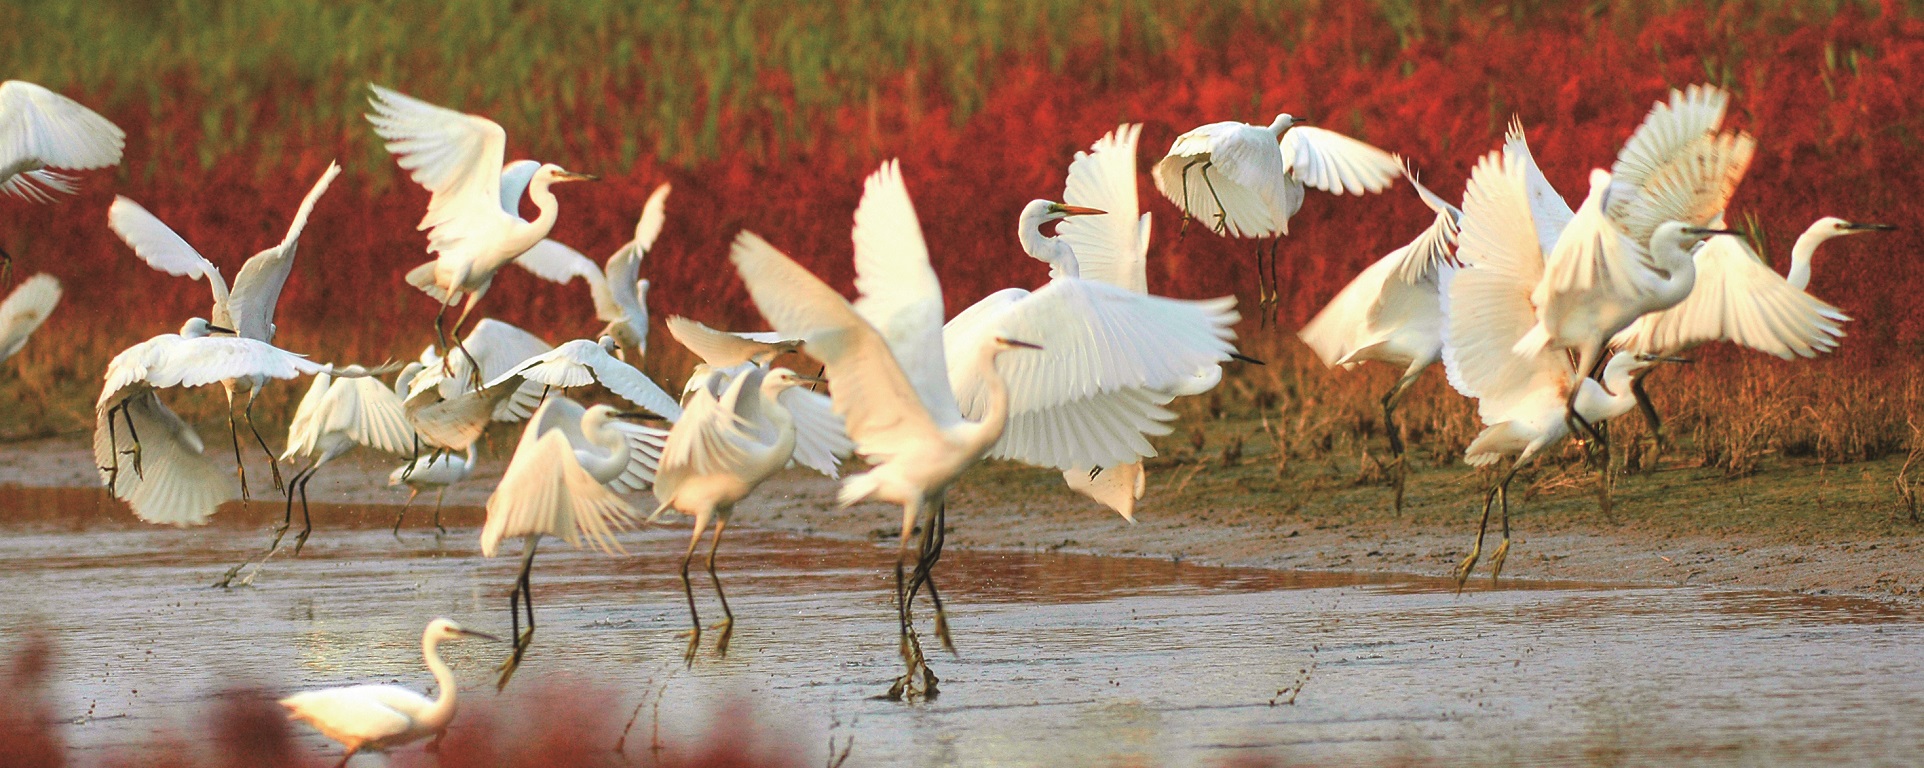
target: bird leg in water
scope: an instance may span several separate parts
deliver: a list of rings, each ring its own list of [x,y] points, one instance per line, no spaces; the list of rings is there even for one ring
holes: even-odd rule
[[[515,640],[511,657],[501,666],[497,684],[497,691],[502,690],[512,677],[522,659],[535,631],[531,589],[531,568],[538,542],[538,536],[526,539],[522,566],[510,598],[511,627]],[[528,627],[524,633],[520,628],[520,611],[524,600]]]
[[[1491,510],[1502,483],[1500,482],[1491,488],[1487,495],[1479,526],[1479,530],[1474,540],[1472,550],[1456,569],[1454,576],[1459,594],[1475,564],[1479,560]]]
[[[1405,447],[1402,439],[1400,427],[1395,420],[1395,411],[1403,397],[1421,374],[1421,367],[1404,374],[1385,395],[1381,401],[1384,415],[1384,423],[1392,453],[1391,476],[1394,489],[1394,510],[1400,514],[1403,506],[1407,464],[1404,457]]]
[[[1657,412],[1644,386],[1644,379],[1655,368],[1646,368],[1632,375],[1630,388],[1637,406],[1644,417],[1653,437],[1654,445],[1651,457],[1643,463],[1644,472],[1651,472],[1655,470],[1657,461],[1668,446],[1661,417]]]
[[[437,498],[434,516],[434,524],[437,530],[437,535],[442,536],[446,535],[447,531],[441,522],[441,512],[446,488],[444,487],[437,491]]]
[[[697,547],[704,528],[698,524],[694,528],[679,571],[691,617],[691,628],[683,633],[690,638],[684,656],[685,665],[691,667],[699,646],[701,631],[698,613],[689,575],[689,569],[693,554]],[[697,523],[702,521],[697,517]]]
[[[285,535],[291,528],[291,518],[293,501],[296,488],[317,466],[317,461],[310,461],[308,465],[298,472],[285,488],[286,498],[283,522],[275,528],[274,535],[267,548],[257,557],[251,557],[233,566],[219,579],[212,586],[216,588],[231,588],[232,581],[246,565],[258,563],[263,565],[266,561],[278,548]],[[251,576],[245,581],[251,581]]]
[[[904,505],[903,525],[898,541],[898,550],[895,568],[899,642],[899,651],[905,663],[906,671],[891,687],[885,697],[891,700],[900,700],[905,696],[915,696],[918,674],[924,670],[924,658],[919,641],[913,629],[905,567],[910,539],[913,534],[915,524],[920,518],[921,503],[912,501]]]
[[[1497,486],[1497,495],[1501,509],[1501,517],[1502,539],[1498,547],[1491,557],[1490,564],[1492,585],[1496,584],[1511,544],[1510,517],[1507,496],[1507,487],[1518,470],[1514,464],[1504,475]]]
[[[247,405],[243,408],[243,413],[252,433],[260,447],[267,456],[270,463],[270,471],[277,491],[284,491],[285,487],[282,476],[278,468],[278,458],[259,432],[251,415],[251,411],[259,390],[256,388],[250,391]]]
[[[308,469],[304,476],[297,481],[303,514],[303,530],[297,535],[293,550],[294,556],[298,556],[312,531],[311,518],[307,494],[307,487],[319,465],[317,463]],[[287,494],[291,501],[292,493]]]
[[[245,465],[238,439],[237,425],[234,418],[234,407],[231,389],[228,390],[228,399],[227,418],[230,428],[230,434],[241,491],[241,499],[244,504],[251,500],[245,474]]]
[[[935,611],[937,635],[944,648],[953,655],[957,655],[951,639],[945,612],[937,588],[932,579],[932,569],[939,561],[945,538],[946,498],[937,502],[932,522],[923,532],[917,566],[908,583],[909,598],[911,602],[921,586],[927,585]],[[924,666],[925,676],[934,678]]]
[[[400,539],[399,532],[406,512],[420,492],[418,488],[411,488],[410,494],[404,502],[403,506],[398,514],[391,534],[398,540]]]
[[[725,657],[732,632],[732,611],[729,607],[720,581],[716,572],[715,564],[716,552],[727,520],[717,520],[713,531],[710,550],[707,561],[707,571],[715,588],[724,613],[724,620],[715,626],[720,632],[717,647],[718,655]]]

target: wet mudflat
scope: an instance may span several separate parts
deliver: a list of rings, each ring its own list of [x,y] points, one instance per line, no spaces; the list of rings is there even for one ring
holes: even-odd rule
[[[1215,764],[1246,758],[1352,764],[1476,760],[1507,764],[1905,763],[1924,749],[1924,620],[1913,611],[1864,600],[1702,589],[1476,582],[1460,596],[1443,581],[1374,575],[1207,568],[1159,560],[949,551],[939,572],[961,655],[934,659],[944,684],[938,700],[911,704],[875,700],[898,671],[891,607],[891,547],[734,530],[723,543],[721,571],[738,622],[728,658],[714,656],[711,635],[692,670],[680,663],[686,612],[677,571],[686,529],[652,528],[622,536],[627,557],[575,551],[553,540],[542,546],[533,580],[540,631],[507,693],[493,693],[492,670],[506,648],[478,642],[447,647],[471,707],[503,714],[541,689],[566,686],[619,723],[642,704],[638,733],[658,727],[667,743],[710,737],[712,722],[731,705],[746,706],[762,729],[780,730],[813,765],[827,761],[829,736],[854,740],[847,765]],[[479,558],[475,510],[450,515],[451,534],[439,539],[417,517],[397,541],[388,531],[393,508],[314,507],[318,529],[299,558],[278,556],[244,589],[207,588],[226,567],[265,543],[271,502],[190,532],[137,526],[87,491],[5,491],[0,506],[0,631],[9,642],[28,626],[50,629],[61,652],[54,688],[66,741],[81,762],[197,735],[193,720],[234,685],[280,692],[351,682],[390,681],[426,688],[417,645],[421,625],[439,614],[506,636],[506,597],[519,551]],[[707,621],[721,614],[698,569],[696,594]],[[317,755],[332,747],[310,736]]]

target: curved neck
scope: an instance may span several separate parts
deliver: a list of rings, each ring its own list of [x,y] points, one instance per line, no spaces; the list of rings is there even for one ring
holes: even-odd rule
[[[527,221],[514,217],[507,242],[509,254],[504,261],[510,261],[549,235],[557,218],[558,212],[558,202],[550,189],[550,183],[544,174],[538,174],[526,192],[537,208],[539,213],[533,221]]]
[[[1043,206],[1030,206],[1023,214],[1019,221],[1018,237],[1025,253],[1033,258],[1045,262],[1069,277],[1079,277],[1079,266],[1070,247],[1057,238],[1043,234],[1040,227],[1049,221],[1047,208]]]
[[[468,447],[465,454],[465,460],[463,464],[464,473],[471,473],[477,463],[478,453],[476,445],[472,442]]]
[[[626,440],[611,426],[604,422],[592,425],[584,425],[584,435],[593,445],[609,450],[606,456],[593,455],[592,451],[577,451],[577,459],[590,474],[604,484],[618,477],[626,469],[630,456],[630,450]]]
[[[1798,237],[1792,249],[1791,266],[1786,279],[1791,286],[1799,290],[1806,290],[1811,277],[1811,270],[1816,249],[1825,242],[1835,235],[1835,230],[1820,224],[1814,224]]]
[[[776,429],[776,436],[772,453],[782,458],[784,465],[793,452],[797,436],[794,422],[791,412],[778,400],[784,388],[765,387],[761,388],[762,409]]]
[[[986,391],[986,405],[979,419],[973,422],[964,422],[963,428],[970,432],[963,437],[972,454],[979,456],[984,453],[1000,439],[1005,429],[1009,411],[1009,395],[1006,384],[995,363],[1003,348],[993,343],[984,343],[981,348],[982,383]]]
[[[436,700],[416,718],[421,725],[437,730],[452,720],[457,708],[457,682],[450,668],[443,662],[438,653],[438,638],[424,637],[422,645],[425,662],[436,682],[438,693]]]

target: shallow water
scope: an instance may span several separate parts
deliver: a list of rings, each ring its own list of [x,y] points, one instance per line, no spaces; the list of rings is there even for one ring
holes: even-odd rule
[[[447,647],[473,708],[506,712],[545,685],[566,682],[615,714],[605,739],[612,748],[627,713],[658,690],[666,740],[697,739],[728,702],[741,702],[794,738],[807,766],[826,763],[828,737],[855,738],[848,765],[1216,764],[1247,757],[1334,764],[1475,759],[1503,764],[1609,764],[1906,763],[1924,752],[1924,623],[1915,612],[1864,600],[1716,590],[1531,583],[1454,594],[1443,581],[1407,577],[1211,568],[1154,560],[1047,554],[946,552],[939,576],[961,654],[932,661],[944,684],[938,700],[911,704],[875,700],[899,669],[890,604],[891,547],[732,530],[723,544],[721,570],[738,623],[726,660],[707,649],[691,670],[679,663],[687,615],[676,571],[687,529],[653,528],[623,535],[626,558],[572,550],[553,540],[540,549],[533,580],[540,631],[515,681],[497,698],[490,673],[505,647],[475,641]],[[387,531],[393,510],[315,506],[318,529],[300,558],[278,557],[245,589],[207,588],[228,565],[265,543],[269,502],[191,532],[138,526],[92,491],[2,491],[0,505],[0,629],[10,644],[26,626],[50,628],[62,652],[54,690],[69,747],[85,760],[199,733],[187,724],[229,686],[252,685],[276,692],[369,680],[428,686],[417,649],[421,625],[437,614],[507,636],[506,595],[519,557],[479,558],[473,509],[449,515],[455,530],[438,542],[431,529],[409,526],[398,543]],[[696,595],[709,622],[720,614],[698,571]],[[332,747],[303,730],[316,755]]]

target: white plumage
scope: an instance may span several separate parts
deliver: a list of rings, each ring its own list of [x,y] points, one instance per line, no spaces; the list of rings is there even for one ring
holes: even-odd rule
[[[681,418],[682,410],[677,401],[643,373],[615,356],[616,341],[605,335],[598,341],[579,339],[565,342],[551,350],[527,359],[501,376],[489,381],[490,385],[500,384],[512,376],[549,388],[568,389],[597,384],[637,406],[671,422]],[[518,404],[512,415],[519,416],[525,413]]]
[[[0,191],[33,202],[51,202],[56,194],[71,194],[76,190],[74,178],[48,169],[90,170],[119,164],[125,139],[123,131],[102,116],[75,101],[35,84],[11,79],[0,84]]]
[[[60,300],[63,292],[58,280],[49,274],[36,274],[16,286],[0,304],[0,363],[19,353],[34,332],[44,323]]]
[[[684,317],[672,316],[665,321],[670,334],[680,343],[701,358],[707,366],[714,368],[731,368],[750,363],[764,367],[782,354],[799,350],[803,344],[798,340],[781,338],[780,334],[769,332],[731,332],[721,331]]]
[[[613,337],[622,351],[632,353],[631,364],[638,365],[645,356],[648,317],[645,300],[649,282],[638,277],[642,258],[650,251],[665,222],[665,200],[671,188],[666,182],[658,186],[650,196],[637,223],[634,238],[616,250],[599,269],[583,254],[551,239],[544,239],[514,261],[542,279],[565,285],[578,278],[589,286],[597,318],[607,323],[600,334]]]
[[[439,694],[432,700],[411,689],[393,685],[372,684],[324,689],[296,694],[279,700],[292,720],[308,723],[327,737],[342,744],[346,750],[340,766],[361,751],[382,751],[433,736],[439,741],[458,709],[458,686],[451,670],[440,657],[437,647],[441,642],[469,637],[496,640],[491,636],[467,630],[447,618],[437,618],[428,624],[421,638],[424,662],[434,677]]]
[[[1281,113],[1266,127],[1231,121],[1208,124],[1180,135],[1152,171],[1159,191],[1182,210],[1222,234],[1237,237],[1267,237],[1288,233],[1288,222],[1301,208],[1307,186],[1337,195],[1381,192],[1391,184],[1400,169],[1394,157],[1379,148],[1325,129],[1303,126],[1304,121]]]
[[[357,365],[342,370],[351,377],[337,378],[325,372],[318,374],[298,406],[289,429],[288,446],[281,461],[308,461],[288,484],[286,517],[268,551],[272,551],[290,525],[293,499],[299,493],[305,526],[296,539],[293,551],[298,555],[312,528],[308,508],[306,488],[321,467],[358,446],[397,456],[413,454],[417,443],[415,433],[406,416],[399,386],[390,388]]]

